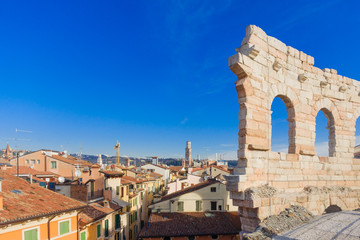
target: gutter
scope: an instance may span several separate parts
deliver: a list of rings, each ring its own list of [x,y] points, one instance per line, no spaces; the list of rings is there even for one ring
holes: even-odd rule
[[[59,211],[51,212],[46,214],[42,214],[26,217],[12,220],[0,223],[0,227],[6,225],[24,221],[36,219],[38,218],[52,216],[52,215],[64,213],[69,212],[76,210],[79,210],[85,208],[87,205],[79,207],[63,210],[64,211]]]

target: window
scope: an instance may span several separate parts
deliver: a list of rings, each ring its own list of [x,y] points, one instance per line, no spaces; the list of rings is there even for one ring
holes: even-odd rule
[[[143,192],[141,192],[141,200],[143,200]]]
[[[151,187],[153,188],[153,193],[157,192],[156,191],[155,186]]]
[[[218,239],[218,235],[212,235],[211,237],[213,240]]]
[[[40,160],[37,160],[37,164],[40,164]]]
[[[140,185],[139,184],[136,185],[137,187],[138,190],[140,187]]]
[[[124,197],[124,189],[125,188],[121,187],[121,197]]]
[[[98,224],[97,227],[97,238],[100,238],[101,236],[101,224]]]
[[[115,217],[115,229],[119,229],[120,227],[120,214],[116,214]]]
[[[86,240],[86,232],[84,231],[80,233],[80,240]]]
[[[164,240],[171,240],[171,238],[169,237],[164,237]]]
[[[35,165],[33,164],[35,164],[35,160],[33,159],[31,160],[31,164]]]
[[[229,211],[229,205],[226,205],[226,210]]]
[[[25,161],[26,164],[29,164],[29,160],[27,158]]]
[[[148,194],[150,194],[151,190],[150,192],[150,187],[148,187]]]
[[[220,211],[222,210],[222,206],[220,204],[218,207],[219,212]]]
[[[59,235],[62,235],[70,232],[70,220],[67,220],[59,222]]]
[[[136,207],[137,203],[137,196],[134,200],[135,204],[134,204]]]
[[[137,211],[135,211],[134,214],[134,219],[136,222],[137,218]]]
[[[179,212],[183,212],[184,210],[184,202],[180,201],[178,202],[177,203],[177,211]]]
[[[120,187],[118,186],[116,186],[116,195],[120,195]]]
[[[215,201],[211,201],[211,210],[216,211],[217,209],[217,202]]]
[[[55,161],[51,161],[51,167],[52,169],[56,169],[57,167],[57,162]]]
[[[295,131],[295,111],[293,105],[291,101],[287,96],[283,95],[277,95],[273,100],[271,106],[271,132],[270,130],[271,138],[271,151],[278,152],[295,153],[295,133],[298,131]]]
[[[130,224],[134,223],[133,222],[133,214],[130,214]]]
[[[195,237],[194,236],[190,236],[189,235],[188,240],[195,240]]]
[[[129,186],[127,186],[126,189],[126,193],[128,196],[129,192]]]
[[[132,230],[130,228],[129,233],[129,240],[132,240]]]
[[[216,192],[216,187],[211,187],[211,192]]]
[[[202,201],[198,200],[196,202],[196,211],[201,211],[202,209]]]
[[[105,221],[105,237],[108,237],[109,235],[109,221],[107,218]]]
[[[38,237],[38,228],[34,228],[34,229],[27,230],[23,232],[24,240],[36,240],[40,239]]]

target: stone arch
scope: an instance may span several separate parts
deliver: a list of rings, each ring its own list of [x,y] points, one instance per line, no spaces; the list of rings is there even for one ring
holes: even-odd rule
[[[287,113],[288,128],[288,153],[295,153],[295,135],[296,131],[295,126],[296,128],[295,115],[295,111],[293,103],[287,96],[280,94],[273,98],[271,102],[273,102],[276,97],[280,98],[283,102],[285,105]],[[269,137],[271,140],[272,133],[272,129]],[[270,128],[271,130],[272,128],[272,123],[271,121]],[[270,104],[270,109],[271,109],[271,105]],[[271,111],[270,110],[270,115],[271,113]]]
[[[335,119],[333,113],[327,108],[324,107],[320,109],[319,110],[318,112],[322,111],[327,119],[327,125],[326,129],[329,131],[328,134],[328,155],[329,157],[333,157],[335,156],[336,148],[336,144],[335,125]],[[314,140],[314,145],[315,143],[315,138]],[[315,133],[315,137],[316,139],[316,135]],[[316,115],[315,118],[316,120]]]
[[[359,157],[360,152],[359,151],[359,147],[357,147],[356,142],[356,129],[357,131],[356,125],[359,118],[360,120],[360,107],[357,107],[354,112],[353,116],[353,120],[352,121],[353,127],[349,128],[353,131],[353,133],[350,138],[351,145],[349,146],[353,148],[354,154],[355,157]]]
[[[296,136],[296,125],[295,116],[297,103],[299,102],[297,94],[295,94],[293,90],[289,87],[284,84],[281,84],[277,85],[273,84],[271,87],[269,95],[269,104],[268,109],[272,110],[271,109],[271,106],[275,98],[278,97],[283,101],[286,107],[288,117],[287,121],[289,122],[288,141],[288,153],[296,153],[296,140],[295,142]],[[268,126],[272,127],[271,122]],[[268,137],[271,139],[271,136]],[[271,115],[271,110],[270,113]]]

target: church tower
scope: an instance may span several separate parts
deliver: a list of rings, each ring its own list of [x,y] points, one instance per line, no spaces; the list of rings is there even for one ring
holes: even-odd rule
[[[191,167],[192,165],[191,150],[191,142],[189,141],[186,142],[185,155],[185,161],[187,166]]]

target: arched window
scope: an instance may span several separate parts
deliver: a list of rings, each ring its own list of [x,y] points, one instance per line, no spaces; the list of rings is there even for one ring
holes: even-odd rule
[[[271,151],[276,152],[283,152],[294,153],[295,149],[295,123],[293,120],[295,116],[294,109],[290,99],[282,95],[278,95],[273,101],[271,107],[272,114],[271,115]]]
[[[334,119],[332,114],[328,109],[324,108],[318,112],[318,113],[316,117],[316,121],[315,142],[315,150],[317,155],[320,156],[330,157],[334,156],[335,148],[335,138]]]

